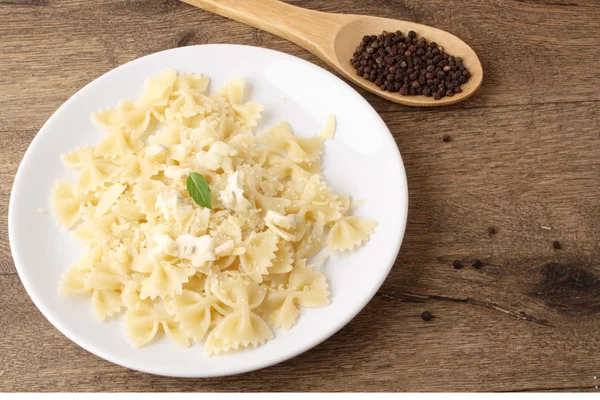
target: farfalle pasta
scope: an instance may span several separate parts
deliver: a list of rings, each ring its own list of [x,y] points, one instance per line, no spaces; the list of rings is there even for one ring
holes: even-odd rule
[[[240,78],[231,81],[212,94],[208,94],[209,79],[204,76],[166,70],[146,81],[142,96],[134,101],[122,100],[116,106],[93,114],[93,120],[107,133],[97,146],[78,148],[62,156],[63,162],[79,174],[74,183],[58,181],[51,195],[52,211],[61,224],[86,246],[86,252],[64,275],[59,285],[59,292],[91,296],[93,312],[101,321],[124,314],[127,336],[134,346],[145,346],[161,333],[183,346],[204,342],[207,354],[216,354],[263,344],[274,337],[274,329],[291,329],[300,316],[303,307],[326,307],[331,300],[325,275],[312,267],[308,260],[326,247],[331,251],[352,250],[365,243],[378,223],[365,217],[347,215],[352,204],[348,195],[334,194],[326,184],[320,165],[324,142],[333,138],[336,119],[330,115],[320,135],[304,138],[296,137],[288,123],[282,122],[258,134],[254,133],[263,110],[261,105],[244,101],[244,81]],[[198,207],[186,189],[186,181],[191,172],[202,175],[211,189],[210,208]]]

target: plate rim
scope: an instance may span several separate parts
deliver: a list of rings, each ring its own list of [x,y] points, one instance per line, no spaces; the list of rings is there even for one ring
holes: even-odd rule
[[[329,70],[297,56],[276,50],[257,46],[234,44],[204,44],[163,50],[131,60],[112,69],[97,77],[78,90],[56,109],[38,131],[28,146],[20,162],[12,184],[8,210],[8,234],[11,253],[18,276],[30,299],[46,319],[58,331],[79,347],[102,359],[125,368],[158,376],[185,378],[207,378],[237,375],[269,367],[291,359],[319,345],[337,333],[360,313],[373,298],[389,275],[401,248],[407,225],[409,204],[408,185],[405,167],[397,144],[390,130],[379,114],[367,100],[352,86]],[[191,50],[206,47],[250,48],[254,51],[271,53],[280,58],[290,58],[306,67],[318,70],[349,89],[355,93],[359,102],[369,111],[388,135],[383,135],[395,150],[395,162],[399,164],[402,180],[396,184],[402,185],[401,193],[405,205],[399,214],[399,238],[392,259],[386,261],[387,269],[368,293],[361,305],[344,316],[340,322],[331,326],[304,346],[299,346],[270,360],[234,367],[225,373],[170,373],[163,371],[157,371],[132,363],[105,353],[102,349],[74,339],[77,335],[72,333],[69,328],[55,319],[46,305],[35,293],[30,282],[25,276],[23,264],[19,257],[13,233],[14,227],[18,223],[14,205],[18,195],[15,190],[23,172],[22,166],[32,157],[31,149],[53,120],[72,103],[76,102],[82,93],[90,90],[107,76],[118,73],[119,70],[130,64],[165,53]]]

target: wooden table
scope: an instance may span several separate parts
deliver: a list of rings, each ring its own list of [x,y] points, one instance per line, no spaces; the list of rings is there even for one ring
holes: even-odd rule
[[[164,391],[476,391],[597,390],[600,379],[600,285],[600,3],[596,0],[296,0],[291,3],[325,11],[363,13],[416,21],[451,31],[469,43],[481,57],[485,72],[484,85],[475,97],[457,106],[440,109],[415,109],[396,105],[360,91],[379,112],[395,136],[407,170],[410,196],[409,220],[402,249],[393,270],[376,297],[349,325],[317,348],[280,365],[239,376],[218,379],[188,380],[152,376],[115,366],[79,348],[51,326],[31,302],[15,271],[7,238],[7,208],[12,182],[23,153],[45,120],[80,87],[116,66],[147,54],[175,47],[206,43],[234,43],[261,46],[290,53],[323,66],[319,59],[285,40],[171,0],[0,0],[0,391]],[[433,312],[433,320],[425,323],[419,315],[424,311]],[[483,269],[472,268],[472,259],[483,260]],[[464,263],[462,270],[451,267],[454,259]],[[560,241],[560,250],[553,249],[554,240]]]

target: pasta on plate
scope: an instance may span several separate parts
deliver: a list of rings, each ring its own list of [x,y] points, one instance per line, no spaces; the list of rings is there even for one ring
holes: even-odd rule
[[[62,156],[63,163],[79,173],[75,182],[57,181],[51,197],[52,211],[63,226],[86,245],[87,251],[64,275],[59,285],[60,292],[91,295],[94,314],[101,320],[124,314],[126,331],[131,343],[139,347],[149,343],[161,332],[183,347],[203,340],[207,354],[214,354],[260,345],[273,338],[275,328],[290,329],[298,321],[302,307],[328,306],[330,295],[325,275],[314,268],[308,260],[326,247],[331,251],[353,250],[367,241],[377,225],[376,221],[363,217],[347,215],[351,207],[349,195],[333,194],[322,176],[320,162],[324,141],[334,138],[335,120],[331,115],[320,135],[304,138],[295,136],[289,124],[282,122],[261,133],[253,133],[263,110],[261,105],[244,101],[244,80],[234,79],[212,94],[208,94],[209,79],[205,76],[166,70],[146,81],[142,96],[136,101],[122,100],[114,107],[93,114],[93,119],[107,133],[97,146],[79,148]],[[186,181],[191,173],[199,173],[210,186],[210,208],[198,206],[187,191]]]

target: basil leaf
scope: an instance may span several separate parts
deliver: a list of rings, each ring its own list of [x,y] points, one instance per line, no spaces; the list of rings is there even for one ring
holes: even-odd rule
[[[195,172],[191,172],[188,177],[186,184],[188,191],[193,200],[199,205],[206,208],[211,209],[211,190],[205,178],[201,175]]]

